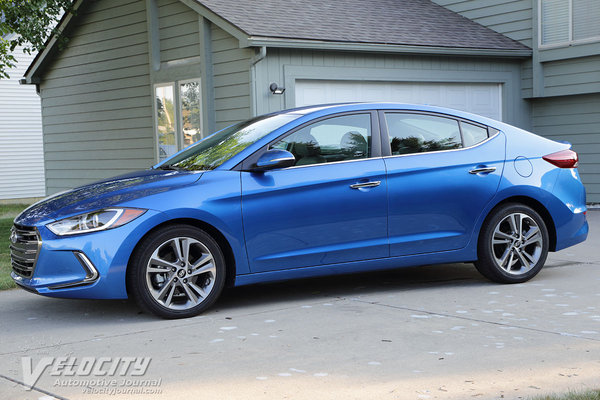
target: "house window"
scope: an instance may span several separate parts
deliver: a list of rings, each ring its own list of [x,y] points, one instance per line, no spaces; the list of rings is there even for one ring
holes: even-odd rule
[[[594,41],[600,40],[600,24],[597,23],[600,19],[600,1],[596,0],[540,0],[540,45],[559,45],[570,44],[579,42]]]
[[[189,146],[202,138],[201,88],[199,79],[193,79],[155,85],[155,116],[156,136],[159,162],[163,160],[185,147]]]

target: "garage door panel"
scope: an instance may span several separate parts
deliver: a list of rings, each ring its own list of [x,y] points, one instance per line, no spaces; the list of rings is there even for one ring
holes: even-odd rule
[[[501,98],[501,85],[493,83],[452,83],[353,81],[309,80],[297,80],[295,88],[296,106],[341,102],[370,101],[411,103],[441,106],[467,111],[486,116],[498,120],[502,120]]]

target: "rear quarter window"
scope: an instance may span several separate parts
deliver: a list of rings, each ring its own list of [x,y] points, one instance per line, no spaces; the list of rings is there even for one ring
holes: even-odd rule
[[[465,147],[469,147],[477,144],[487,139],[488,137],[488,128],[479,126],[464,122],[461,122],[461,127],[463,138],[463,142]]]

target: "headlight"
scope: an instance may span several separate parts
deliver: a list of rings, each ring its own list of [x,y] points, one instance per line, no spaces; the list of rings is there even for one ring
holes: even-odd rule
[[[143,214],[147,210],[124,208],[111,208],[83,214],[63,219],[47,225],[48,228],[55,234],[60,236],[92,232],[104,230],[120,226],[125,224],[135,219]]]

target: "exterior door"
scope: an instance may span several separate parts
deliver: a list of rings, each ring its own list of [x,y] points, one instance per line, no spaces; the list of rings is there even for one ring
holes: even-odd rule
[[[475,224],[483,209],[496,193],[501,177],[504,163],[505,139],[501,132],[488,132],[488,128],[439,116],[404,113],[386,113],[386,123],[392,155],[385,158],[388,175],[390,256],[401,256],[459,249],[465,247],[471,238]]]
[[[387,257],[389,253],[387,234],[387,195],[385,165],[383,159],[374,152],[372,146],[375,114],[367,112],[356,114],[331,117],[302,127],[271,146],[292,152],[296,159],[296,166],[261,173],[241,172],[243,221],[248,256],[252,273],[312,266],[320,266],[334,263]]]

